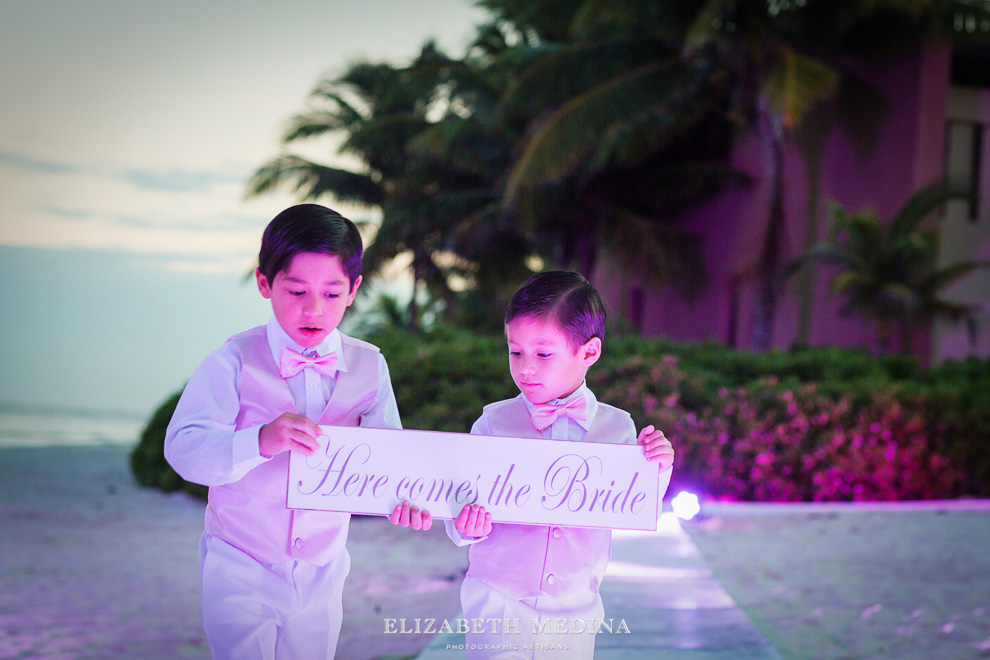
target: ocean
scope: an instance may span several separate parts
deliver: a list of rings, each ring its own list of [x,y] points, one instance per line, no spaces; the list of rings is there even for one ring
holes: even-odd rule
[[[17,405],[0,403],[0,448],[25,447],[106,445],[134,446],[150,415],[144,416],[136,414],[64,409],[48,407]]]

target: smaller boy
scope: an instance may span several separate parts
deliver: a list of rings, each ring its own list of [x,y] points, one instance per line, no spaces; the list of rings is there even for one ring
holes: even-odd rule
[[[350,566],[346,543],[350,514],[321,511],[290,510],[286,506],[289,452],[311,455],[319,446],[320,424],[400,429],[401,424],[386,361],[375,346],[343,335],[337,327],[361,284],[362,240],[353,222],[320,205],[304,204],[285,209],[272,220],[263,235],[255,281],[262,296],[271,301],[273,314],[268,323],[237,335],[207,357],[189,378],[165,435],[165,457],[185,480],[209,486],[209,497],[200,544],[202,619],[213,659],[333,658],[342,621],[342,587]]]
[[[465,506],[454,521],[447,521],[447,532],[458,545],[470,544],[469,567],[460,591],[465,620],[500,621],[501,625],[485,625],[483,633],[467,633],[467,657],[474,658],[593,658],[596,635],[585,632],[567,635],[538,633],[543,618],[590,621],[604,619],[604,607],[598,591],[611,553],[611,530],[492,523],[491,516],[482,506]],[[672,466],[674,453],[669,441],[650,425],[637,438],[633,421],[626,412],[597,401],[584,380],[588,370],[601,356],[606,314],[602,298],[583,276],[573,272],[551,271],[534,275],[515,292],[506,309],[505,324],[511,375],[521,395],[488,405],[471,430],[471,434],[643,445],[646,459],[658,462],[661,473]],[[552,650],[566,644],[567,651]]]

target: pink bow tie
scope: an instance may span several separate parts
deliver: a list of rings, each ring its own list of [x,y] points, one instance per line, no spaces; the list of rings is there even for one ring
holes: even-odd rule
[[[280,374],[283,379],[289,378],[298,374],[305,368],[312,368],[322,375],[331,376],[337,372],[337,355],[333,351],[322,356],[305,356],[287,347],[283,351],[280,362]]]
[[[587,407],[584,395],[580,395],[560,405],[546,404],[540,404],[534,405],[532,415],[533,422],[537,430],[542,430],[548,427],[562,415],[570,417],[577,420],[587,420]]]

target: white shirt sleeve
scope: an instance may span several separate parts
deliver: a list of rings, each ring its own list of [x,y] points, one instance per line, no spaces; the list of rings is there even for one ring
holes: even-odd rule
[[[370,408],[361,415],[360,426],[372,428],[395,429],[401,429],[402,427],[398,409],[387,363],[383,355],[379,354],[379,386]]]
[[[208,356],[193,373],[182,394],[166,432],[164,447],[165,458],[181,477],[188,481],[208,486],[221,485],[237,481],[251,470],[269,459],[260,455],[258,440],[260,425],[235,431],[235,423],[240,407],[238,392],[240,369],[239,356],[225,344]]]
[[[630,424],[629,437],[624,444],[637,444],[638,437],[634,421],[630,417]]]
[[[455,529],[453,520],[445,520],[445,529],[448,536],[457,547],[461,547],[468,546],[488,538],[488,536],[476,537],[467,537],[462,535]],[[491,420],[487,415],[483,414],[473,425],[470,433],[473,435],[493,435],[493,429]]]

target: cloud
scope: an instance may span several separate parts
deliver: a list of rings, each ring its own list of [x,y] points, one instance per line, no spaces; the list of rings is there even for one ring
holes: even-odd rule
[[[268,220],[283,207],[285,196],[273,195],[264,199],[245,200],[241,166],[233,162],[213,168],[175,168],[136,167],[114,163],[72,163],[59,158],[33,157],[23,150],[0,149],[0,245],[119,250],[142,255],[165,254],[178,260],[214,255],[214,265],[179,265],[178,270],[223,272],[240,271],[256,255],[261,233]],[[232,265],[232,259],[240,258],[241,265]]]
[[[74,209],[53,205],[45,205],[37,209],[41,212],[62,218],[80,220],[84,220],[92,218],[93,214],[87,211],[80,209]]]
[[[75,173],[79,171],[77,167],[63,163],[59,163],[52,161],[33,158],[22,154],[0,150],[0,165],[4,164],[13,166],[24,171],[37,173],[52,174],[66,174]]]
[[[203,215],[179,216],[141,216],[130,214],[108,213],[104,217],[117,227],[139,229],[143,228],[164,229],[194,233],[199,232],[228,231],[247,231],[260,233],[264,226],[264,219],[256,216],[232,213],[215,213]],[[80,210],[74,217],[93,217],[93,215]]]
[[[178,193],[206,193],[216,186],[234,185],[245,186],[248,176],[244,171],[195,170],[173,169],[166,171],[116,167],[87,167],[35,157],[14,151],[0,150],[0,165],[8,165],[26,173],[56,175],[89,175],[122,180],[139,189]]]
[[[235,174],[213,171],[192,171],[174,170],[166,172],[156,172],[145,170],[131,170],[122,174],[123,178],[136,187],[151,190],[173,192],[194,192],[205,193],[216,185],[235,184],[244,184],[246,177],[240,174]]]

